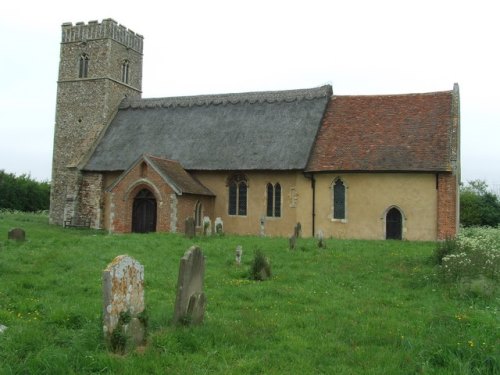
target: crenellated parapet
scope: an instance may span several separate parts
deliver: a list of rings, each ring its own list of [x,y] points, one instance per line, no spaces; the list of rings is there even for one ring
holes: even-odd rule
[[[142,54],[143,50],[143,36],[132,31],[124,26],[119,24],[112,19],[108,18],[99,23],[98,21],[89,21],[87,25],[83,22],[78,22],[74,25],[70,22],[62,24],[62,43],[81,42],[92,40],[107,38],[111,38],[117,42]]]

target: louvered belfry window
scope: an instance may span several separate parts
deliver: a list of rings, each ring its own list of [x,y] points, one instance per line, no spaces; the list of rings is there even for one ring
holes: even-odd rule
[[[345,219],[345,188],[344,184],[341,179],[336,179],[333,189],[333,219]]]
[[[87,54],[83,54],[80,56],[79,63],[79,78],[87,78],[88,76],[89,58]]]
[[[230,178],[228,182],[228,214],[231,215],[245,216],[247,213],[247,190],[248,186],[246,178],[244,175],[235,175]]]

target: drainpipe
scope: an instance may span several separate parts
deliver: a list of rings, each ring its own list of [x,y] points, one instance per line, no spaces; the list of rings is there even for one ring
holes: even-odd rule
[[[316,217],[315,208],[316,195],[315,192],[315,181],[316,183],[315,177],[313,173],[306,173],[305,171],[304,176],[305,177],[311,180],[312,196],[312,235],[314,239],[315,231],[315,215]]]
[[[315,199],[316,201],[315,192],[315,183],[316,181],[314,175],[315,174],[311,174],[311,178],[312,198],[312,236],[314,239],[315,233],[315,215],[316,217],[315,208]]]

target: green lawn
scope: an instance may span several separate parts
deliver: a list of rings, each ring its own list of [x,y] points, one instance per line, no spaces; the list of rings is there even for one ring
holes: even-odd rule
[[[287,238],[227,237],[198,237],[193,241],[173,234],[112,235],[90,230],[66,229],[48,225],[46,215],[0,213],[0,323],[9,328],[0,336],[0,374],[71,374],[102,373],[135,374],[492,374],[500,372],[500,331],[498,294],[488,299],[467,299],[460,297],[453,284],[441,284],[435,267],[429,260],[436,244],[399,241],[355,241],[327,239],[327,249],[318,249],[312,239],[298,239],[297,250],[289,251]],[[149,320],[148,344],[145,349],[122,356],[108,352],[103,342],[101,316],[101,272],[119,254],[129,254],[145,266],[145,294]],[[205,292],[208,302],[204,325],[196,327],[175,327],[171,325],[175,298],[175,289],[180,258],[192,244],[200,245],[206,256]],[[271,259],[273,279],[262,282],[247,280],[247,273],[254,253],[258,248]],[[26,229],[28,241],[21,243],[7,240],[8,229],[18,226]],[[243,266],[235,266],[234,253],[237,245],[243,245]]]

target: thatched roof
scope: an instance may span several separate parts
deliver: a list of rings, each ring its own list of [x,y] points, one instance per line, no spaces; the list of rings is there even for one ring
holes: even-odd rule
[[[111,171],[126,170],[141,154],[151,154],[163,159],[176,160],[187,170],[299,170],[305,168],[328,101],[332,93],[331,85],[318,88],[298,90],[152,99],[124,100],[117,113],[100,140],[84,169],[92,171]]]

